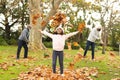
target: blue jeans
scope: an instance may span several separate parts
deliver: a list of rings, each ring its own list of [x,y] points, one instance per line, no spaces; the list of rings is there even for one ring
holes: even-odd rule
[[[20,54],[22,46],[23,46],[24,50],[24,58],[27,58],[28,54],[28,47],[26,42],[22,40],[18,40],[18,45],[17,54],[16,58],[19,59]]]
[[[60,70],[60,74],[63,74],[63,59],[64,55],[63,57],[63,51],[57,51],[53,50],[52,61],[52,65],[53,73],[56,73],[56,67],[57,55],[59,59]]]
[[[89,48],[89,46],[91,46],[92,52],[92,59],[94,59],[94,55],[95,43],[90,41],[87,41],[85,50],[84,54],[84,58],[85,57]]]

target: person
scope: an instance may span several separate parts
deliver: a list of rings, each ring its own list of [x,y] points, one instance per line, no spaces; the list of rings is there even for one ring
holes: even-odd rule
[[[86,46],[83,57],[85,58],[88,50],[89,48],[89,46],[91,46],[92,54],[92,60],[96,60],[94,59],[94,55],[95,43],[96,39],[100,39],[102,45],[103,43],[103,42],[101,38],[101,28],[102,30],[101,26],[97,26],[99,27],[94,27],[91,31],[88,37],[87,41]]]
[[[53,73],[56,73],[56,66],[57,56],[59,58],[60,72],[61,75],[65,75],[63,73],[63,60],[64,54],[63,53],[65,42],[65,40],[72,36],[77,34],[79,31],[73,32],[65,35],[64,32],[63,27],[62,29],[62,24],[60,24],[55,30],[55,34],[48,33],[48,32],[44,30],[44,31],[39,30],[42,34],[46,35],[52,39],[52,43],[53,47],[52,45],[53,49],[52,60],[52,67]]]
[[[18,46],[16,59],[19,59],[20,55],[21,48],[23,47],[24,49],[24,58],[27,58],[28,56],[28,46],[27,45],[29,41],[29,32],[31,28],[31,25],[28,25],[27,28],[23,29],[23,32],[22,30],[21,34],[18,39]]]

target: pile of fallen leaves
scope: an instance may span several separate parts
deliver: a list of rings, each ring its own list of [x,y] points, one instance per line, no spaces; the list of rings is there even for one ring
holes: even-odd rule
[[[37,67],[32,70],[27,72],[23,72],[19,74],[18,80],[94,80],[90,77],[93,76],[97,76],[98,72],[98,70],[96,68],[92,67],[93,68],[84,67],[79,69],[73,70],[68,69],[64,69],[64,76],[62,76],[59,74],[59,70],[57,67],[57,73],[55,74],[52,73],[52,69],[50,67],[44,66],[41,66]]]

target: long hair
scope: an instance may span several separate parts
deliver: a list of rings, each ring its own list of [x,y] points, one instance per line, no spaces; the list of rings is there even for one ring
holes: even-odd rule
[[[61,33],[57,33],[57,30],[54,31],[53,34],[58,34],[63,35],[64,33],[62,29],[60,28],[62,32]]]

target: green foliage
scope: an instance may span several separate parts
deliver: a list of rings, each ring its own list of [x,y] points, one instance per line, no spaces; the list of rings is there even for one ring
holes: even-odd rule
[[[72,49],[73,49],[77,50],[81,47],[77,46],[72,45]]]
[[[51,41],[49,42],[43,42],[44,45],[48,48],[52,48],[52,42]]]
[[[120,26],[119,25],[117,26],[113,26],[115,27],[111,30],[110,39],[110,45],[112,46],[113,50],[117,50],[118,52],[119,49],[118,44],[120,41],[120,35],[119,37],[120,31],[120,27],[119,29]]]
[[[0,38],[0,45],[9,45],[7,43],[1,35]]]
[[[17,45],[18,38],[17,40],[12,38],[13,39],[10,39],[8,43],[10,44],[8,45]]]
[[[46,58],[50,57],[48,53],[44,53],[44,58]]]

